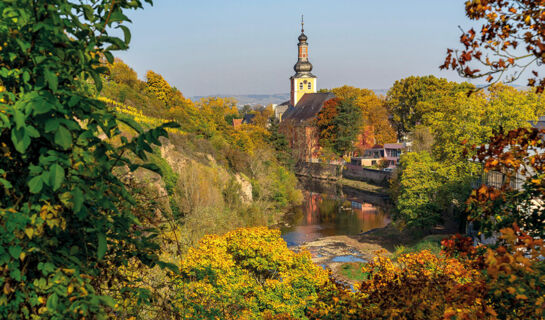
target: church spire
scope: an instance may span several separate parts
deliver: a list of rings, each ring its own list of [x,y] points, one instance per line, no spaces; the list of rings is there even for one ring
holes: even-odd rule
[[[308,60],[308,48],[307,37],[304,33],[304,17],[302,14],[301,21],[301,33],[297,40],[299,40],[298,47],[298,60],[294,67],[296,75],[301,75],[306,74],[310,75],[310,71],[312,71],[312,64]]]
[[[311,72],[313,68],[312,64],[309,62],[307,37],[304,32],[304,17],[302,14],[301,19],[301,33],[298,38],[298,58],[297,62],[294,66],[295,74],[290,79],[290,84],[291,88],[290,95],[290,103],[292,106],[296,106],[299,100],[306,94],[316,93],[316,84],[317,78]]]

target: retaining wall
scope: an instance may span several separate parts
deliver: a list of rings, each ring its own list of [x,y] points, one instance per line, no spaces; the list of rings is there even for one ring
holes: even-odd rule
[[[372,169],[365,168],[358,165],[346,164],[342,173],[343,178],[354,180],[358,180],[380,185],[388,185],[391,176],[391,172],[387,171]]]

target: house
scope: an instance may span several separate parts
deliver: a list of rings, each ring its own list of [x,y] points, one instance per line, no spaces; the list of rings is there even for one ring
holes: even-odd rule
[[[236,119],[232,119],[233,128],[236,130],[237,130],[241,127],[243,119],[241,118],[234,118]]]
[[[394,167],[398,164],[404,145],[400,143],[389,143],[382,145],[374,145],[372,148],[365,150],[362,157],[355,157],[351,159],[351,164],[355,164],[368,167],[373,166],[379,165],[379,160],[384,160],[388,162],[388,167]]]

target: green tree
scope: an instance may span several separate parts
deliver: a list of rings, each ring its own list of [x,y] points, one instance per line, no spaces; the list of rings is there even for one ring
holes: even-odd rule
[[[421,123],[423,115],[429,112],[441,109],[441,106],[449,99],[455,96],[459,92],[467,92],[475,87],[468,83],[462,83],[450,82],[445,79],[430,76],[419,77],[413,76],[400,80],[396,81],[387,93],[386,102],[393,119],[394,126],[400,135],[405,135],[412,131],[417,124]]]
[[[144,2],[139,0],[97,1],[75,2],[66,0],[0,1],[0,44],[0,83],[3,89],[0,96],[0,267],[2,271],[0,299],[0,319],[103,319],[112,314],[115,302],[103,286],[108,270],[121,267],[133,258],[148,266],[157,263],[156,246],[152,241],[155,232],[141,227],[131,211],[131,197],[124,185],[113,173],[114,168],[127,167],[134,171],[138,166],[127,157],[146,159],[145,151],[151,151],[150,141],[159,144],[158,137],[167,135],[163,127],[145,132],[131,119],[119,118],[101,102],[91,95],[89,89],[93,81],[97,91],[101,90],[101,76],[107,71],[100,60],[104,56],[111,64],[114,60],[111,51],[126,49],[131,38],[124,10],[141,8]],[[117,121],[123,121],[139,133],[132,141],[121,136]],[[122,29],[124,40],[109,34],[111,28]],[[120,142],[114,146],[110,139]],[[112,282],[124,280],[109,278]]]
[[[362,131],[363,123],[363,115],[361,109],[355,103],[353,99],[346,99],[339,102],[338,107],[338,114],[335,118],[334,123],[336,130],[336,139],[333,144],[334,151],[339,155],[343,155],[354,150],[354,144],[359,135]]]
[[[335,98],[325,102],[323,107],[316,119],[316,124],[318,128],[320,141],[320,146],[333,150],[339,157],[354,150],[354,144],[362,131],[363,125],[363,115],[361,110],[354,102],[354,98],[345,99]]]

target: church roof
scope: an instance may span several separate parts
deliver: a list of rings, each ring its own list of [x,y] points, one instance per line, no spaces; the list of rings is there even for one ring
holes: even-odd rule
[[[291,107],[285,112],[283,116],[283,120],[293,120],[301,122],[314,118],[321,110],[325,102],[328,100],[335,98],[334,94],[330,92],[326,93],[307,93],[300,99],[295,107]]]

